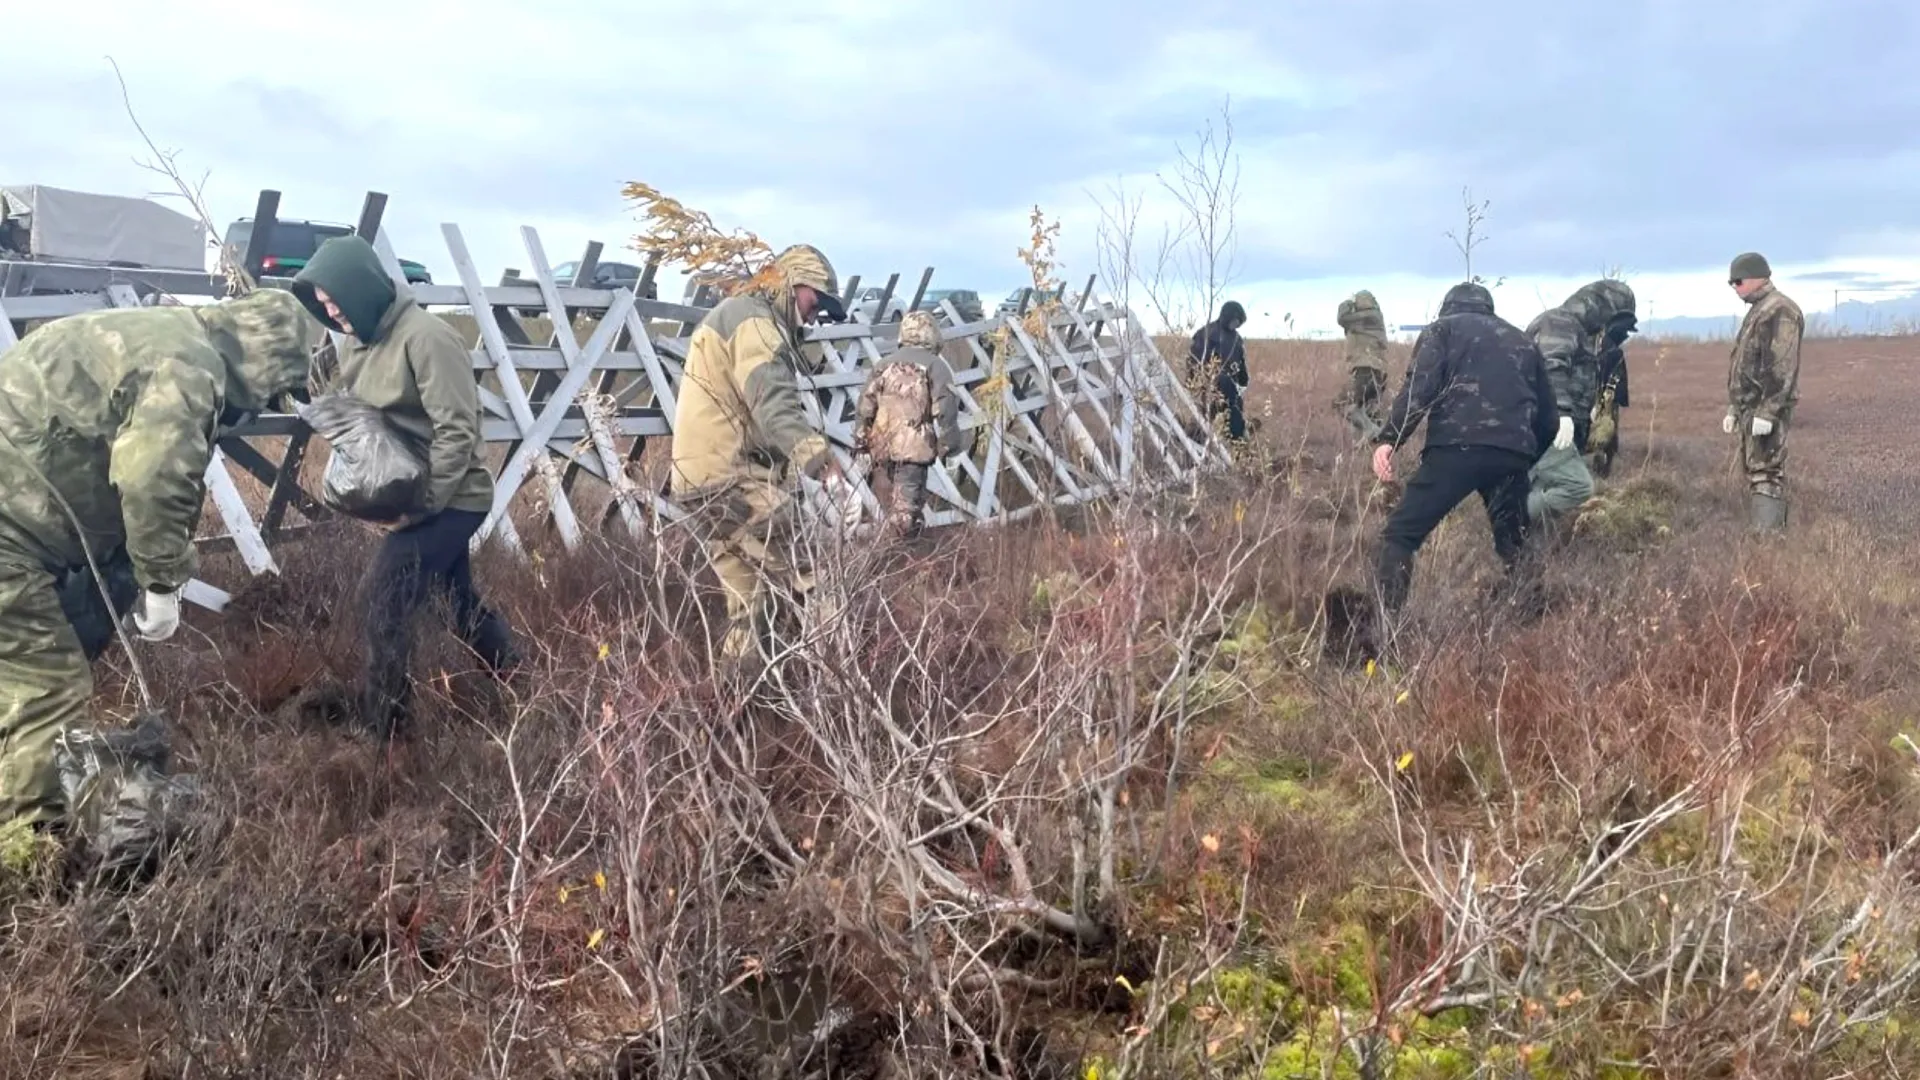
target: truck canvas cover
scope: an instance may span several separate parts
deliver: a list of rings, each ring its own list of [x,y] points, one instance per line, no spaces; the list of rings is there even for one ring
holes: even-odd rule
[[[44,185],[0,186],[0,221],[17,227],[0,231],[0,236],[26,237],[26,255],[42,260],[175,269],[205,270],[207,245],[204,228],[194,219],[148,199],[73,191]]]

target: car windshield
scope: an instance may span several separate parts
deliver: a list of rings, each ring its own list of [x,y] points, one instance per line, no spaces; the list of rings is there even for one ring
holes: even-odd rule
[[[579,264],[573,260],[553,267],[553,276],[557,279],[562,278],[571,279],[575,274]]]

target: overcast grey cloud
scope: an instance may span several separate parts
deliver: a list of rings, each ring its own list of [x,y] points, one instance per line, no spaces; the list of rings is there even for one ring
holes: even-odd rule
[[[388,191],[397,246],[448,274],[437,223],[461,222],[486,273],[524,263],[513,227],[538,224],[559,261],[588,237],[624,242],[620,184],[639,178],[781,243],[814,239],[847,271],[873,275],[937,264],[943,281],[995,290],[1016,282],[1027,208],[1036,202],[1068,221],[1062,249],[1078,273],[1091,267],[1092,193],[1122,175],[1138,186],[1231,94],[1242,163],[1242,267],[1245,280],[1458,275],[1459,256],[1441,233],[1459,222],[1462,185],[1493,202],[1483,269],[1508,276],[1578,276],[1616,265],[1651,274],[1718,268],[1735,251],[1760,247],[1777,263],[1920,256],[1920,76],[1920,6],[1862,0],[1707,0],[1576,5],[1349,0],[1342,3],[1086,0],[1049,3],[815,3],[800,11],[748,3],[532,6],[503,0],[393,4],[286,2],[269,8],[175,5],[38,6],[8,15],[9,40],[33,42],[0,67],[0,179],[125,192],[154,186],[127,158],[139,152],[104,56],[125,68],[143,121],[193,169],[210,171],[209,193],[221,222],[249,211],[254,190],[281,188],[288,213],[350,220],[364,188]]]

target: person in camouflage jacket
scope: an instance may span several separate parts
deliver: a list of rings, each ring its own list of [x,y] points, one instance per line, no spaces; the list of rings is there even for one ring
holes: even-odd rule
[[[1567,306],[1584,314],[1590,312],[1604,319],[1603,329],[1593,344],[1595,394],[1585,423],[1576,423],[1577,447],[1586,454],[1586,462],[1592,476],[1608,476],[1619,449],[1619,413],[1629,402],[1624,344],[1637,328],[1636,298],[1630,286],[1618,279],[1604,278],[1583,286],[1568,299]]]
[[[922,525],[928,473],[934,461],[960,451],[958,400],[953,390],[953,372],[939,352],[942,334],[932,313],[917,310],[903,318],[898,335],[899,347],[872,373],[858,400],[855,448],[869,453],[877,472],[885,472],[890,482],[890,509],[885,523],[890,532],[912,534]]]
[[[1511,574],[1516,570],[1530,529],[1526,514],[1528,472],[1552,438],[1556,423],[1554,393],[1538,348],[1516,327],[1496,315],[1492,296],[1484,286],[1472,281],[1457,284],[1446,294],[1437,318],[1421,332],[1403,384],[1378,438],[1372,462],[1376,477],[1385,484],[1394,481],[1393,453],[1424,420],[1427,435],[1420,465],[1384,527],[1375,576],[1383,607],[1390,613],[1399,611],[1410,593],[1415,555],[1438,525],[1464,498],[1477,493],[1485,506],[1498,556]]]
[[[1798,398],[1798,379],[1805,322],[1801,308],[1772,283],[1770,266],[1762,255],[1750,252],[1736,257],[1730,266],[1729,283],[1749,308],[1741,324],[1730,358],[1728,409],[1722,431],[1739,436],[1741,465],[1749,481],[1751,526],[1760,531],[1776,531],[1786,526],[1787,510],[1784,477],[1792,413]]]
[[[1385,420],[1382,407],[1386,378],[1386,328],[1383,314],[1374,295],[1369,290],[1361,290],[1339,304],[1336,319],[1345,336],[1345,357],[1349,373],[1349,384],[1336,399],[1336,404],[1362,442],[1370,441],[1378,435]]]
[[[286,291],[265,289],[212,305],[107,310],[66,317],[36,329],[0,358],[0,625],[0,820],[63,824],[67,812],[55,757],[63,735],[85,727],[93,688],[88,656],[105,646],[97,631],[84,643],[57,583],[87,569],[90,555],[109,581],[130,574],[137,589],[129,613],[134,630],[147,641],[165,640],[177,630],[181,592],[198,564],[192,538],[204,501],[204,477],[221,432],[264,410],[280,395],[305,388],[317,326]]]
[[[799,387],[805,326],[818,316],[845,318],[834,270],[819,249],[803,244],[787,248],[774,258],[773,284],[730,295],[710,310],[692,336],[676,406],[668,486],[710,545],[713,566],[725,592],[730,625],[720,651],[728,662],[775,659],[782,636],[796,629],[802,605],[815,584],[801,538],[803,523],[795,490],[802,475],[824,480],[839,473],[826,437],[809,422]]]
[[[1531,474],[1527,506],[1530,520],[1540,524],[1575,512],[1594,495],[1594,480],[1583,453],[1598,389],[1599,343],[1605,334],[1612,309],[1608,296],[1589,285],[1579,289],[1560,305],[1543,312],[1525,328],[1545,360],[1557,409],[1557,430]]]

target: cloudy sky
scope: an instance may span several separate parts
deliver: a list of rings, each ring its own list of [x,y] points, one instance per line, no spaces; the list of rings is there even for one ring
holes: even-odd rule
[[[664,0],[547,5],[499,0],[157,5],[114,0],[86,5],[20,4],[6,16],[0,180],[131,194],[156,191],[106,57],[118,61],[149,134],[199,178],[219,226],[250,211],[261,186],[283,190],[282,215],[351,222],[368,187],[389,193],[388,226],[399,252],[452,279],[439,224],[459,223],[486,277],[527,263],[517,226],[537,226],[555,263],[596,238],[621,247],[635,227],[619,196],[624,181],[643,180],[775,243],[816,242],[846,277],[937,267],[936,283],[998,298],[1025,278],[1015,254],[1034,203],[1063,222],[1060,258],[1075,287],[1099,266],[1099,203],[1116,183],[1147,197],[1135,237],[1147,249],[1173,207],[1153,179],[1230,96],[1240,176],[1235,287],[1264,331],[1292,312],[1297,329],[1328,329],[1339,296],[1370,285],[1394,322],[1420,322],[1463,266],[1447,230],[1460,228],[1463,186],[1492,205],[1474,270],[1507,281],[1496,293],[1503,313],[1521,321],[1612,267],[1643,295],[1642,318],[1738,312],[1724,280],[1733,253],[1761,249],[1810,311],[1920,277],[1919,6],[1890,0],[1702,0],[1565,5],[1371,0],[1242,2],[1101,0],[769,4]]]

